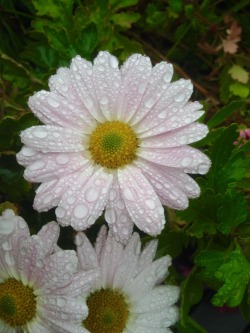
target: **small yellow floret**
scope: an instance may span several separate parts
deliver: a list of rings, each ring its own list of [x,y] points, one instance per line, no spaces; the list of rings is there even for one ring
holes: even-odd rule
[[[131,163],[136,157],[136,153],[138,146],[138,139],[135,134],[132,128],[128,125],[122,122],[116,121],[112,121],[110,122],[106,122],[97,126],[93,132],[90,137],[90,151],[93,159],[96,163],[109,168],[114,169],[118,168]]]
[[[125,300],[124,295],[115,290],[105,289],[101,289],[90,294],[87,300],[87,304],[89,311],[88,317],[83,321],[83,326],[87,329],[92,333],[122,333],[126,325],[129,314],[127,302]]]
[[[36,300],[32,290],[29,286],[24,286],[22,282],[17,280],[13,278],[11,278],[0,284],[0,319],[8,324],[12,327],[21,326],[26,324],[35,316],[36,312]]]

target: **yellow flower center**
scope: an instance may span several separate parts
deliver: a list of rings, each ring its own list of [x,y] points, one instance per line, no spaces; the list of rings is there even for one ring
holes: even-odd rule
[[[96,163],[109,168],[114,169],[131,163],[136,157],[136,152],[138,145],[138,139],[130,126],[122,122],[116,121],[109,121],[104,123],[97,126],[93,132],[90,137],[90,145],[89,149],[91,153],[92,157]]]
[[[129,313],[128,309],[128,305],[123,295],[117,291],[113,290],[105,289],[102,289],[90,294],[87,300],[87,305],[89,309],[89,313],[87,318],[83,322],[84,327],[92,333],[121,333],[125,328]]]
[[[29,286],[24,286],[22,282],[18,281],[13,278],[11,278],[0,284],[0,319],[7,323],[12,327],[21,326],[26,324],[35,316],[36,312],[36,300],[32,290]]]

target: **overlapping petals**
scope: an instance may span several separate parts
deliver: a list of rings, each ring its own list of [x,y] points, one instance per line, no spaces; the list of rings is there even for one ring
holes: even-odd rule
[[[171,259],[168,255],[154,261],[157,245],[157,241],[151,241],[141,251],[141,243],[138,234],[134,233],[125,247],[113,237],[111,232],[107,233],[106,227],[103,226],[100,231],[94,248],[91,244],[88,239],[83,233],[78,233],[76,238],[77,251],[81,270],[85,267],[94,268],[99,268],[101,272],[100,278],[96,282],[90,292],[93,293],[101,289],[107,289],[117,291],[123,294],[128,304],[128,316],[125,328],[123,329],[122,333],[156,332],[156,333],[172,331],[168,328],[178,320],[178,310],[175,304],[179,297],[179,287],[161,284],[168,274],[168,268],[171,263]],[[88,298],[89,293],[86,293],[86,298]]]
[[[24,177],[29,181],[42,183],[37,191],[34,206],[38,211],[44,211],[57,206],[56,212],[59,223],[72,226],[77,230],[85,230],[105,211],[105,216],[115,237],[125,244],[133,231],[133,223],[144,232],[154,236],[160,233],[164,226],[164,216],[161,204],[174,209],[185,209],[188,205],[188,199],[198,197],[199,188],[188,174],[205,174],[209,170],[210,160],[200,151],[187,145],[204,138],[208,132],[207,126],[195,122],[203,113],[201,103],[189,101],[193,89],[191,81],[182,79],[172,83],[173,66],[163,61],[153,67],[149,58],[138,54],[131,55],[119,69],[118,59],[107,52],[100,52],[92,64],[78,56],[73,59],[69,68],[61,68],[49,80],[50,91],[39,91],[29,98],[29,106],[34,113],[45,125],[31,127],[20,134],[24,146],[17,156],[19,163],[26,167]],[[90,137],[97,125],[114,121],[122,122],[130,126],[138,140],[135,160],[124,166],[112,170],[95,162],[89,150]]]
[[[13,211],[11,213],[14,225],[14,230],[8,239],[0,245],[0,285],[10,279],[14,279],[21,282],[22,286],[27,286],[33,290],[36,304],[35,313],[34,317],[24,325],[16,327],[5,322],[0,315],[0,329],[2,333],[11,333],[20,332],[21,329],[28,333],[60,333],[82,333],[87,332],[81,325],[82,319],[88,315],[87,305],[78,297],[90,289],[94,281],[98,276],[98,272],[95,268],[84,272],[78,272],[77,268],[78,264],[78,259],[74,250],[60,250],[56,245],[59,234],[59,225],[55,222],[51,222],[46,225],[35,235],[30,236],[29,230],[27,224],[21,217],[15,216]],[[10,211],[5,211],[2,218],[10,217]]]

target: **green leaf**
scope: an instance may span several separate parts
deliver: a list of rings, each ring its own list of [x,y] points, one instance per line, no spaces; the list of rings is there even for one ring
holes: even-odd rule
[[[242,253],[241,249],[237,244],[235,251],[232,251],[228,261],[222,265],[215,273],[215,277],[219,280],[223,282],[223,285],[212,299],[212,303],[216,306],[222,306],[226,303],[229,307],[234,307],[238,306],[241,302],[243,298],[245,291],[250,279],[250,265],[249,263]]]
[[[210,189],[206,189],[198,199],[191,200],[188,208],[184,211],[177,212],[179,216],[191,225],[187,227],[186,231],[188,235],[193,236],[199,238],[203,238],[204,234],[208,234],[212,235],[216,233],[217,223],[217,210],[221,205],[224,197],[220,194],[216,194]]]
[[[110,0],[109,2],[113,10],[114,11],[115,11],[122,8],[133,6],[137,4],[139,0]]]
[[[132,24],[136,22],[140,19],[140,15],[139,13],[129,12],[125,12],[121,13],[118,13],[111,16],[111,21],[113,21],[116,25],[121,26],[121,27],[126,29],[130,29]]]
[[[230,92],[234,93],[233,94],[233,95],[238,96],[242,98],[245,98],[249,96],[250,90],[247,86],[242,84],[238,82],[236,82],[232,84],[229,87]]]
[[[184,324],[183,326],[181,322],[178,322],[176,326],[178,330],[178,332],[183,333],[208,333],[207,330],[206,330],[201,326],[194,320],[190,317],[186,319],[185,326]]]
[[[97,29],[96,24],[92,23],[82,30],[76,40],[76,43],[75,48],[82,57],[93,60],[92,59],[94,50],[96,49],[99,42]]]
[[[249,73],[240,66],[238,65],[233,65],[229,70],[228,72],[234,80],[236,80],[240,82],[241,83],[246,84],[248,82],[249,78]]]
[[[219,208],[218,213],[218,219],[220,223],[218,227],[218,230],[222,232],[224,234],[229,234],[231,230],[237,226],[245,221],[248,214],[248,206],[243,193],[238,191],[232,191],[233,190],[226,192],[226,193],[223,199],[223,205]]]
[[[203,284],[199,278],[197,276],[197,270],[195,267],[192,271],[184,281],[181,286],[181,294],[180,315],[180,321],[183,326],[188,326],[189,318],[189,313],[192,306],[196,304],[202,299],[203,293]]]
[[[227,105],[228,106],[223,107],[213,115],[210,119],[207,124],[210,129],[220,124],[227,119],[235,112],[239,112],[243,109],[244,109],[246,104],[245,101],[234,101]]]
[[[158,245],[158,250],[157,252],[159,256],[162,256],[168,254],[172,257],[174,258],[181,254],[182,250],[188,245],[188,238],[186,234],[183,230],[172,230],[166,227],[164,230],[158,237],[159,244]]]
[[[40,16],[47,16],[53,18],[53,19],[62,20],[63,17],[67,16],[71,13],[74,0],[61,0],[57,1],[53,0],[32,0],[32,2],[34,6],[37,11],[37,15]]]
[[[238,136],[237,127],[235,123],[224,129],[224,130],[221,134],[217,139],[209,152],[210,157],[212,161],[212,165],[209,172],[206,177],[207,177],[207,182],[206,186],[213,188],[216,193],[222,193],[226,191],[228,186],[231,185],[231,186],[236,185],[236,182],[244,177],[246,172],[246,161],[245,154],[239,150],[237,148],[234,144]]]

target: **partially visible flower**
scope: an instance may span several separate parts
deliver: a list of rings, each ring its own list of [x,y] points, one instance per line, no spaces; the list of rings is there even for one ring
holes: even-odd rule
[[[97,270],[92,270],[78,272],[77,267],[78,261],[75,251],[69,250],[61,250],[54,252],[59,234],[59,227],[57,223],[51,222],[44,226],[37,235],[30,236],[29,230],[25,221],[20,217],[12,217],[15,224],[14,230],[9,239],[0,245],[0,333],[7,333],[82,333],[87,332],[81,325],[82,318],[87,316],[88,312],[86,304],[79,299],[78,296],[89,289],[93,281],[97,276]]]
[[[242,29],[234,19],[229,20],[232,22],[230,28],[226,31],[227,33],[226,39],[222,39],[222,44],[217,47],[218,50],[222,48],[225,53],[235,54],[237,52],[238,48],[238,43],[241,39],[241,35]],[[227,20],[226,23],[228,23]]]
[[[56,75],[52,76],[49,81],[50,91],[39,91],[29,98],[29,107],[45,125],[32,127],[21,132],[21,139],[25,146],[17,155],[18,162],[26,167],[24,176],[28,181],[44,183],[37,189],[33,207],[39,211],[45,211],[57,205],[56,212],[58,222],[63,225],[71,225],[76,231],[84,230],[93,224],[106,207],[105,217],[112,231],[120,241],[126,243],[133,230],[133,224],[150,235],[160,234],[165,222],[163,205],[176,209],[185,209],[188,205],[188,198],[199,197],[200,190],[195,181],[188,174],[206,174],[210,166],[210,160],[198,150],[187,145],[205,137],[209,131],[206,126],[195,121],[204,113],[199,102],[188,102],[193,90],[192,82],[183,79],[170,83],[173,73],[172,65],[163,61],[153,67],[149,58],[138,54],[130,56],[119,70],[117,58],[106,52],[100,52],[92,64],[79,56],[72,59],[70,68],[59,68]]]
[[[158,243],[156,240],[149,242],[142,251],[140,239],[138,234],[134,233],[128,243],[125,247],[120,243],[115,240],[111,233],[107,235],[107,231],[105,225],[100,230],[94,249],[87,237],[82,233],[78,233],[75,240],[81,269],[97,267],[101,269],[101,275],[91,290],[92,291],[86,293],[87,304],[89,309],[89,315],[83,322],[83,326],[88,329],[91,333],[96,333],[100,332],[105,333],[171,333],[169,327],[175,323],[178,319],[178,308],[174,305],[179,297],[179,287],[170,285],[161,285],[168,274],[168,268],[171,263],[171,259],[168,255],[153,261]]]
[[[14,230],[15,226],[15,224],[19,218],[20,217],[15,216],[15,215],[14,211],[10,209],[6,209],[2,214],[2,216],[0,216],[0,245],[6,241],[12,234]]]

